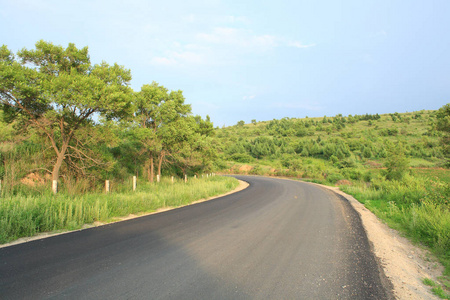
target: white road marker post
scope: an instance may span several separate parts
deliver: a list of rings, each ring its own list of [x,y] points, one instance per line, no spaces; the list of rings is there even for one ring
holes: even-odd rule
[[[171,182],[174,183],[174,176],[171,176]]]
[[[187,183],[187,175],[185,175],[185,183]]]
[[[158,173],[157,177],[157,181],[159,184],[160,180],[160,175]]]
[[[137,181],[137,177],[135,176],[133,176],[133,191],[137,190],[136,189]]]
[[[106,193],[109,193],[110,191],[110,181],[109,180],[105,180],[105,189]]]
[[[57,180],[53,180],[52,183],[52,190],[55,195],[57,193],[58,185]]]

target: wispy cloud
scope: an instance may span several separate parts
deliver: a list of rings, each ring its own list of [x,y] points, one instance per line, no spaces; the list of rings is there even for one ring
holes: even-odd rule
[[[249,95],[251,96],[245,96],[244,95],[243,100],[250,100],[255,98],[257,96],[253,95]]]
[[[165,56],[161,56],[152,58],[150,63],[154,65],[167,66],[190,65],[199,65],[205,63],[205,57],[201,53],[197,53],[189,51],[183,51],[179,52],[173,51],[169,51]]]
[[[302,44],[301,42],[295,41],[291,41],[287,43],[288,46],[298,48],[308,48],[316,46],[316,44],[315,43],[307,44]]]
[[[251,22],[250,21],[247,17],[243,16],[223,15],[218,16],[216,15],[205,15],[189,14],[182,17],[182,20],[189,23],[195,23],[218,24],[231,24],[235,25],[240,24],[248,24]]]
[[[314,47],[314,43],[306,44],[281,36],[256,32],[254,30],[240,27],[241,23],[250,22],[245,16],[222,16],[218,22],[217,18],[212,24],[216,25],[200,32],[193,32],[189,35],[172,37],[166,37],[166,39],[156,41],[153,45],[160,45],[158,50],[151,51],[155,57],[150,58],[151,65],[168,66],[197,66],[201,65],[216,66],[239,63],[244,62],[249,55],[257,55],[269,53],[275,49],[281,47],[294,47],[300,49]],[[205,22],[201,18],[207,18],[210,16],[204,16],[191,14],[184,16],[183,21],[190,23],[198,23]],[[226,26],[216,26],[222,24]]]
[[[227,27],[218,27],[213,29],[213,31],[209,33],[200,33],[196,35],[197,40],[201,42],[205,42],[209,43],[216,44],[228,45],[247,49],[251,48],[256,49],[267,49],[275,47],[277,38],[272,35],[259,35],[255,34],[250,30]]]
[[[177,63],[175,59],[166,57],[153,57],[150,62],[151,64],[155,65],[172,66],[176,65]]]

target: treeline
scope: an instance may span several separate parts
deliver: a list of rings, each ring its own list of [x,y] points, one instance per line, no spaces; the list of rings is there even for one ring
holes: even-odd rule
[[[214,133],[213,126],[208,117],[204,119],[192,115],[191,106],[187,104],[181,90],[171,91],[155,82],[143,85],[137,93],[130,88],[131,71],[117,64],[111,65],[105,62],[95,65],[91,63],[87,47],[79,49],[72,43],[66,48],[43,41],[38,41],[33,50],[23,49],[14,54],[4,44],[0,49],[0,177],[3,181],[3,190],[15,191],[21,182],[35,185],[51,179],[64,182],[63,186],[77,186],[87,190],[105,179],[125,180],[131,175],[137,175],[153,182],[156,174],[180,175],[210,171],[216,154],[211,138]]]

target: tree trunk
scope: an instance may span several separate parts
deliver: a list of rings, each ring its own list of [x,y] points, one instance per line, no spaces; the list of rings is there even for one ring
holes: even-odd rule
[[[165,156],[164,150],[163,152],[162,150],[159,156],[158,169],[158,175],[161,176],[162,163]]]
[[[152,182],[154,181],[154,165],[153,156],[151,156],[150,160],[150,164],[149,169],[150,167],[150,172],[149,181]]]
[[[52,185],[53,193],[56,194],[57,192],[57,184],[59,177],[59,172],[65,157],[65,154],[67,150],[69,141],[64,141],[60,151],[58,152],[57,153],[57,160],[54,166],[53,165],[52,176],[52,181],[57,183]]]

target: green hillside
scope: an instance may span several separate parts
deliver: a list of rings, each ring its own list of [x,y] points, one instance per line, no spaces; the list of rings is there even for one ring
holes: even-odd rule
[[[445,167],[446,161],[441,141],[442,133],[434,129],[436,111],[420,111],[409,113],[397,113],[381,115],[367,115],[345,116],[339,115],[332,117],[295,119],[291,118],[246,124],[239,123],[231,127],[216,129],[216,140],[222,160],[220,166],[224,170],[232,168],[232,172],[247,172],[255,174],[281,175],[328,180],[334,182],[340,179],[357,180],[361,179],[365,170],[384,167],[391,153],[403,153],[410,167],[432,168]],[[242,167],[242,163],[250,166]]]

